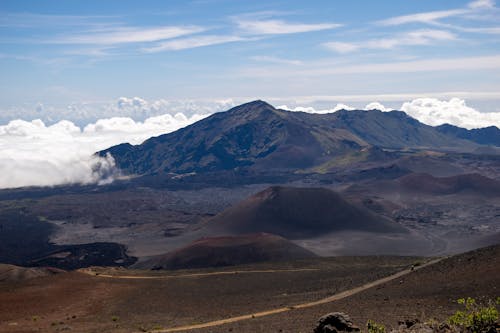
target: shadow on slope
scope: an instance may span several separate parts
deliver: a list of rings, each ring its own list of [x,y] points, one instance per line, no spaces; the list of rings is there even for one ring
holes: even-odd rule
[[[133,268],[152,269],[179,269],[213,267],[229,266],[271,261],[286,261],[311,258],[317,255],[279,236],[263,233],[238,236],[208,237],[197,240],[187,246],[172,252],[165,255],[157,256],[134,265]]]
[[[468,174],[446,177],[435,177],[431,175],[423,173],[413,173],[402,177],[397,180],[397,181],[404,189],[414,191],[432,194],[451,194],[461,192],[473,192],[477,194],[490,195],[500,195],[500,182],[478,174]]]
[[[404,228],[385,218],[378,216],[364,208],[355,206],[346,201],[338,194],[328,189],[322,188],[300,188],[273,186],[252,196],[217,215],[206,224],[205,228],[219,234],[243,234],[259,232],[265,232],[275,234],[292,239],[302,239],[316,236],[335,231],[348,230],[355,230],[379,233],[405,232]]]

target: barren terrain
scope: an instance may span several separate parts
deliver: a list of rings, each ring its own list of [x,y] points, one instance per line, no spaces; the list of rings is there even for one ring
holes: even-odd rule
[[[201,332],[311,332],[318,318],[327,312],[340,311],[349,313],[357,324],[363,326],[369,318],[393,327],[400,320],[417,318],[423,320],[434,318],[442,321],[457,308],[456,299],[467,296],[483,299],[492,299],[498,296],[500,283],[500,246],[494,246],[440,260],[427,266],[422,259],[407,257],[348,257],[326,258],[277,264],[270,263],[217,270],[213,269],[178,271],[147,271],[100,268],[35,278],[15,283],[0,283],[0,332],[56,332],[64,330],[75,332],[137,332],[151,330],[161,332],[186,331]],[[383,278],[401,272],[388,280]],[[409,268],[417,264],[415,272]],[[210,327],[202,328],[207,322]]]
[[[38,331],[55,332],[69,327],[74,332],[139,332],[141,327],[149,329],[156,327],[168,328],[216,320],[319,300],[408,268],[419,259],[407,257],[346,257],[341,258],[324,258],[277,264],[270,263],[223,269],[226,274],[198,274],[218,272],[222,270],[158,271],[154,272],[117,269],[102,269],[97,271],[99,275],[91,275],[76,271],[49,277],[43,277],[17,283],[0,284],[0,332],[31,332]],[[140,277],[133,279],[110,278],[99,274],[123,275]]]

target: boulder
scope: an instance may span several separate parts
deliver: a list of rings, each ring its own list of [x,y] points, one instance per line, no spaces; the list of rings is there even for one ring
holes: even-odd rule
[[[340,312],[334,312],[325,315],[320,318],[316,327],[314,330],[314,333],[326,333],[349,332],[359,332],[360,328],[353,324],[350,318],[347,314]]]

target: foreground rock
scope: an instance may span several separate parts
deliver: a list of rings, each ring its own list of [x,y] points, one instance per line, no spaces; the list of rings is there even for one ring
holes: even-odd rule
[[[467,328],[453,327],[446,323],[430,322],[431,323],[421,322],[417,319],[400,321],[397,328],[389,331],[391,333],[475,333],[479,332],[484,333],[500,333],[500,323],[498,320],[484,327],[478,331],[471,328]],[[360,331],[359,327],[353,324],[348,314],[340,312],[333,312],[323,316],[318,320],[318,324],[314,330],[314,333],[325,333],[356,332]],[[370,328],[368,324],[368,332],[375,333],[386,333],[386,330],[384,326],[373,323],[371,324],[375,325]]]
[[[313,333],[324,333],[347,332],[356,332],[360,331],[360,328],[353,324],[350,318],[347,314],[340,312],[334,312],[323,316],[319,319],[318,324]]]

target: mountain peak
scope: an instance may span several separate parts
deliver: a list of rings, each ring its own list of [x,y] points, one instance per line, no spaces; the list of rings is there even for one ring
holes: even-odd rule
[[[262,100],[256,100],[245,103],[239,106],[240,107],[259,107],[274,108],[272,105]]]
[[[98,153],[102,156],[109,152],[114,158],[117,166],[126,173],[143,175],[147,174],[207,172],[245,168],[249,170],[260,172],[291,170],[301,170],[323,165],[348,154],[352,154],[369,145],[385,148],[428,147],[457,147],[457,140],[452,136],[441,133],[434,128],[420,123],[402,112],[348,111],[322,115],[289,112],[277,109],[262,100],[256,100],[233,108],[228,111],[216,113],[196,123],[174,132],[149,139],[139,146],[119,145]],[[459,143],[461,149],[477,148],[475,143],[464,141]],[[277,189],[273,192],[281,192]]]
[[[229,110],[228,112],[237,113],[251,113],[267,111],[276,111],[276,110],[273,106],[266,102],[261,100],[255,100],[235,107]]]

